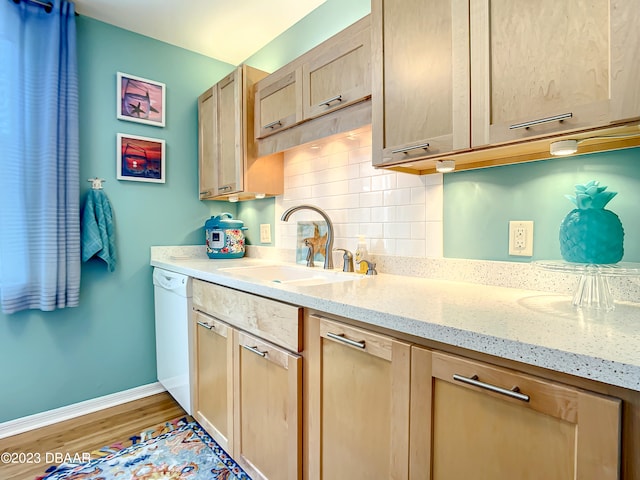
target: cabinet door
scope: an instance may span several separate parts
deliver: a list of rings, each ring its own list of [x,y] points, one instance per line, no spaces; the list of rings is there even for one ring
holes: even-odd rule
[[[364,19],[328,40],[307,55],[302,66],[303,96],[303,116],[305,120],[319,116],[362,100],[371,96],[371,34],[369,17]]]
[[[640,17],[637,1],[583,0],[543,0],[532,2],[521,0],[471,0],[472,147],[476,147],[550,135],[558,133],[604,126],[640,115],[640,88],[637,81],[640,70],[637,59],[640,43],[637,31]],[[629,57],[635,51],[636,59]]]
[[[233,454],[233,345],[232,328],[212,317],[198,312],[194,312],[194,319],[196,323],[194,381],[194,417],[221,446],[229,453]]]
[[[236,331],[235,354],[237,369],[235,380],[235,420],[234,457],[254,479],[284,479],[292,480],[301,478],[301,400],[301,385],[302,361],[301,357],[267,343],[251,335]]]
[[[214,197],[217,193],[217,177],[218,151],[215,146],[217,135],[217,87],[213,86],[201,95],[198,100],[198,117],[199,127],[198,131],[199,153],[199,196],[200,200]]]
[[[235,71],[227,76],[217,84],[218,100],[217,114],[218,118],[218,139],[214,148],[218,148],[217,185],[218,195],[243,191],[243,172],[244,164],[242,103],[243,99],[242,84],[242,68],[238,67]]]
[[[300,67],[293,69],[282,69],[268,76],[257,84],[255,96],[255,128],[256,138],[262,138],[291,127],[302,120],[302,71]]]
[[[374,89],[372,95],[373,165],[391,164],[468,149],[470,144],[469,39],[469,8],[466,0],[372,0],[372,37]]]
[[[309,323],[311,342],[307,350],[309,358],[309,466],[308,478],[333,480],[346,479],[408,479],[409,397],[410,345],[388,337],[312,315]]]
[[[568,479],[603,480],[619,478],[620,427],[621,400],[595,394],[505,369],[417,347],[412,347],[411,406],[411,478],[445,480],[467,478],[564,480]]]

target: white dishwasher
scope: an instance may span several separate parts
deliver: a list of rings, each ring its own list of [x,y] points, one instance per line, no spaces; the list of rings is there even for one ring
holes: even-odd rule
[[[191,415],[190,359],[189,348],[190,313],[192,306],[191,277],[155,267],[153,273],[155,316],[157,374],[159,381],[178,402],[189,415]]]

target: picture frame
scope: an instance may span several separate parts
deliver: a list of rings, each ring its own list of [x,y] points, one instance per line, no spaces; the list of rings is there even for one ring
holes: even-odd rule
[[[117,133],[117,153],[116,155],[117,179],[142,182],[161,183],[165,183],[166,176],[165,155],[165,141],[161,139],[153,138],[121,133]]]
[[[166,101],[166,88],[165,84],[151,80],[117,71],[117,119],[141,123],[161,127],[165,127]]]
[[[325,259],[325,246],[328,233],[328,229],[326,221],[297,221],[296,263],[306,265],[307,261],[307,256],[309,252],[309,247],[304,244],[306,239],[313,247],[314,254],[313,261],[323,263]]]

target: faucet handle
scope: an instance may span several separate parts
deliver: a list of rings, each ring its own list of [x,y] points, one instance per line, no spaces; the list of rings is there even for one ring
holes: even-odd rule
[[[364,259],[360,261],[363,262],[367,265],[367,270],[366,275],[377,275],[376,265],[377,264]]]
[[[341,248],[334,248],[333,251],[340,251],[344,252],[343,255],[343,272],[354,272],[353,256],[351,252],[349,250]]]
[[[314,247],[312,243],[305,239],[304,243],[308,248],[308,250],[306,260],[306,266],[309,267],[313,267],[315,266],[314,261],[315,252],[314,251]]]

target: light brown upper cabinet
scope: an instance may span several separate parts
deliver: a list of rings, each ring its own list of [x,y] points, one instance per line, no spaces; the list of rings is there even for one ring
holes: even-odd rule
[[[371,96],[371,35],[369,23],[369,19],[365,18],[337,35],[324,42],[303,57],[302,69],[303,119],[310,119],[350,105]]]
[[[260,79],[266,77],[266,73],[243,64],[205,92],[198,98],[199,130],[199,173],[200,199],[223,200],[235,194],[241,199],[253,199],[257,193],[269,196],[281,194],[283,190],[283,159],[281,155],[258,157],[253,131],[254,119],[254,85]]]
[[[373,62],[372,120],[373,164],[378,165],[402,162],[422,157],[470,149],[469,5],[467,0],[428,1],[422,0],[372,0],[372,40]]]
[[[638,79],[640,75],[638,26],[640,22],[639,4],[634,0],[564,0],[542,0],[534,2],[506,0],[471,0],[471,50],[472,146],[476,147],[610,125],[640,117],[640,91]]]
[[[263,138],[271,134],[290,127],[302,121],[302,69],[293,65],[289,67],[285,67],[270,75],[260,83],[256,89],[255,98],[256,109],[255,122],[255,132],[257,138]]]
[[[639,133],[637,128],[624,125],[640,120],[640,65],[637,61],[640,51],[640,11],[635,0],[578,0],[533,2],[502,0],[372,0],[373,95],[372,100],[373,164],[400,168],[417,173],[433,173],[435,159],[453,157],[456,161],[456,169],[474,168],[550,157],[549,142],[563,138],[584,140],[584,152],[638,145],[640,141],[616,138],[585,140],[596,135]]]
[[[316,139],[368,125],[371,120],[370,108],[349,108],[349,113],[331,114],[346,107],[364,103],[371,97],[371,39],[370,16],[368,15],[258,82],[255,94],[255,135],[259,141],[259,151],[269,153],[285,150]]]

